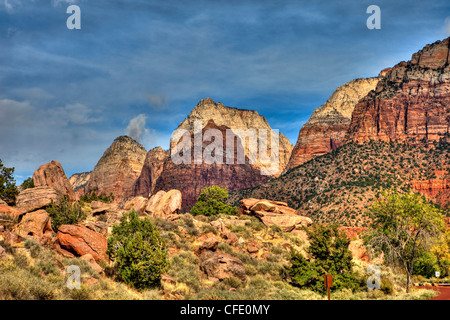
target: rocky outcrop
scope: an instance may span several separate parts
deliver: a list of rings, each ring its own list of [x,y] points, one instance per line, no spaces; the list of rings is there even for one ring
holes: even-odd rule
[[[76,198],[74,191],[61,165],[58,161],[53,160],[49,163],[45,164],[41,166],[34,172],[33,176],[33,180],[35,187],[50,187],[68,196],[70,200],[75,200]]]
[[[450,179],[447,171],[435,171],[434,174],[436,178],[425,180],[413,180],[411,183],[412,188],[416,191],[419,192],[429,199],[433,200],[440,204],[442,207],[446,207],[450,202]]]
[[[299,215],[296,210],[291,208],[284,202],[267,200],[263,199],[262,200],[250,198],[241,200],[241,207],[244,214],[252,215],[257,217],[268,227],[275,225],[279,226],[284,232],[289,232],[295,229],[299,229],[303,226],[308,226],[312,224],[312,220],[307,217]]]
[[[74,174],[69,178],[69,182],[71,185],[75,193],[79,196],[80,196],[86,193],[85,188],[90,178],[91,172],[85,172],[83,173],[78,173]]]
[[[20,192],[16,199],[17,209],[24,213],[33,211],[44,208],[49,205],[52,201],[59,204],[59,200],[63,195],[62,193],[52,188],[44,186],[45,187],[38,187],[26,189],[24,191]]]
[[[172,189],[167,192],[161,190],[151,197],[147,204],[145,210],[150,216],[157,217],[166,217],[172,214],[176,214],[180,211],[182,203],[182,195],[180,191]]]
[[[52,238],[52,229],[50,216],[48,214],[45,210],[37,210],[39,211],[32,212],[25,214],[20,223],[14,227],[14,232],[24,238],[33,238],[38,241],[43,242]]]
[[[247,281],[247,277],[245,272],[245,268],[241,260],[230,255],[219,251],[212,252],[208,251],[201,255],[199,264],[200,268],[208,277],[208,279],[215,281],[219,280],[220,281],[227,279],[233,276],[237,278],[243,282]]]
[[[195,255],[200,256],[207,251],[216,251],[220,242],[220,239],[215,236],[214,233],[210,232],[209,233],[203,234],[199,236],[193,244],[193,245],[196,249],[195,250]]]
[[[378,84],[375,90],[371,92],[355,106],[349,131],[349,137],[353,142],[362,143],[372,140],[390,141],[395,140],[403,141],[413,139],[417,142],[425,140],[437,140],[449,133],[450,119],[450,76],[449,53],[450,37],[427,46],[413,55],[410,62],[401,62],[392,68]]]
[[[147,205],[147,203],[149,199],[144,197],[139,196],[131,199],[126,202],[123,208],[124,210],[129,211],[133,210],[137,213],[139,214],[144,212]]]
[[[108,261],[109,259],[106,253],[107,247],[107,239],[102,235],[81,225],[63,225],[59,227],[57,235],[57,251],[66,256],[83,256],[87,254],[91,254],[95,261]]]
[[[85,192],[91,192],[97,189],[97,194],[109,195],[111,192],[115,197],[114,201],[119,202],[134,195],[134,188],[136,181],[140,175],[144,162],[147,153],[144,147],[130,137],[122,136],[115,139],[111,146],[105,152],[91,173],[89,180],[85,188]]]
[[[353,80],[339,87],[325,103],[314,111],[309,120],[300,130],[297,142],[293,150],[288,164],[285,171],[289,170],[310,160],[317,156],[325,154],[335,149],[344,144],[346,135],[351,122],[351,116],[356,104],[372,90],[374,90],[377,84],[386,71],[381,73],[379,77]]]
[[[20,210],[14,207],[9,206],[5,203],[6,204],[0,204],[0,214],[3,214],[8,216],[12,218],[18,218],[23,212]]]
[[[164,162],[168,160],[170,156],[170,151],[165,151],[160,147],[156,147],[147,153],[141,173],[135,184],[135,195],[139,196],[148,197],[152,194],[155,188],[158,179],[162,172],[164,166]]]

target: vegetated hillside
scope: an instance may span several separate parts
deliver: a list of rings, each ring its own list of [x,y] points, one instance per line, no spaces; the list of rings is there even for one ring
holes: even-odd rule
[[[449,178],[448,170],[450,165],[449,144],[444,136],[440,141],[428,146],[424,143],[415,143],[411,140],[404,143],[372,141],[362,145],[349,143],[327,154],[318,157],[290,170],[278,178],[269,181],[255,188],[246,189],[235,192],[230,195],[230,202],[236,205],[242,198],[263,198],[287,202],[292,207],[298,209],[299,213],[311,217],[315,222],[324,223],[337,222],[345,226],[366,226],[368,221],[367,210],[371,203],[382,190],[393,187],[399,190],[407,191],[411,189],[411,182],[416,179],[421,181],[435,178],[435,171],[444,171],[442,178]],[[448,208],[443,208],[448,212]]]

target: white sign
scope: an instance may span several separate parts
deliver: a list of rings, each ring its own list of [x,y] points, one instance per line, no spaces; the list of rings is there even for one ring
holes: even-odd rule
[[[440,276],[440,272],[438,271],[437,272],[436,270],[435,275],[437,278]]]

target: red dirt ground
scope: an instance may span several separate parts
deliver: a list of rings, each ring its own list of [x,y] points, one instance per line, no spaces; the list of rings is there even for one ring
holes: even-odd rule
[[[444,286],[439,287],[429,286],[425,286],[423,287],[419,287],[421,288],[434,290],[440,292],[440,295],[430,299],[431,300],[450,300],[450,288],[449,286],[443,287]]]

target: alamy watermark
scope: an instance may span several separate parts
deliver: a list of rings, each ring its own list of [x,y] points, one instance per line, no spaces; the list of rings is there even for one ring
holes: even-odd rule
[[[372,275],[367,279],[367,285],[368,289],[380,289],[381,287],[381,268],[376,265],[371,265],[367,267],[367,273]]]
[[[262,175],[275,175],[279,170],[279,131],[275,129],[270,130],[264,129],[225,129],[225,138],[222,130],[216,129],[207,129],[203,131],[202,121],[194,121],[194,132],[184,129],[178,129],[173,132],[171,139],[171,158],[174,164],[239,164],[251,164],[258,165]]]
[[[67,273],[71,275],[68,278],[66,283],[66,287],[71,290],[74,289],[80,289],[81,287],[81,271],[79,266],[75,265],[71,265],[67,267],[66,272]]]

